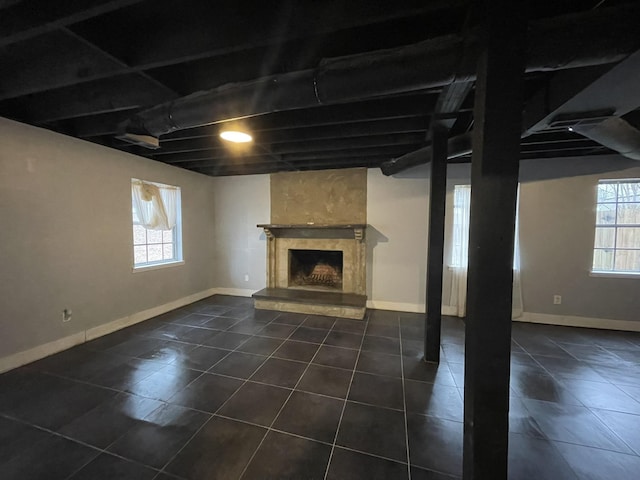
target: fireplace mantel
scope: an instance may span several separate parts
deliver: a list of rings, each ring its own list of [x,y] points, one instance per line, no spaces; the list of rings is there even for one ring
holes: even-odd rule
[[[360,241],[364,240],[364,232],[367,226],[366,224],[325,224],[307,223],[305,224],[258,224],[257,227],[264,229],[266,235],[270,240],[277,237],[290,238],[353,238]]]

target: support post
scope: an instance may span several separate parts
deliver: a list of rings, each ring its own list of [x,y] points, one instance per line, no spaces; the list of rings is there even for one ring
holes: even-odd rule
[[[507,480],[508,427],[511,324],[514,235],[524,84],[524,57],[526,38],[526,1],[498,0],[481,1],[484,40],[479,59],[475,96],[474,117],[475,121],[471,173],[471,195],[465,363],[463,480]]]
[[[445,212],[446,192],[448,129],[437,126],[432,129],[433,157],[431,163],[428,243],[426,309],[425,320],[424,360],[428,362],[440,363],[441,324],[442,285],[444,244]]]

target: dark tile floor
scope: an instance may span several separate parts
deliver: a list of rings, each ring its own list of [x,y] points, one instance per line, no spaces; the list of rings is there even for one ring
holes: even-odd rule
[[[0,477],[4,479],[269,479],[453,479],[461,475],[464,338],[463,321],[448,317],[443,322],[442,363],[437,367],[421,363],[422,315],[369,310],[365,322],[254,310],[250,299],[216,296],[15,370],[0,376]],[[510,467],[510,479],[640,479],[640,335],[636,334],[514,323],[513,330]]]

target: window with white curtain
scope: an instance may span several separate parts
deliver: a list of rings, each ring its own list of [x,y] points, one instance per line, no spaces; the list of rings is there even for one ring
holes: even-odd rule
[[[471,188],[470,185],[456,185],[454,188],[453,219],[453,238],[451,266],[456,267],[467,266],[468,254],[470,197]]]
[[[131,179],[132,203],[133,237],[133,247],[134,269],[181,262],[182,258],[181,241],[181,192],[180,187],[135,179]]]
[[[598,184],[594,249],[592,268],[592,272],[612,272],[626,274],[640,274],[640,179],[621,179],[617,180],[600,180]]]
[[[451,273],[451,285],[449,306],[455,307],[456,315],[460,317],[466,317],[467,280],[470,213],[471,185],[454,185],[453,215],[453,229],[451,255],[449,269]],[[519,190],[516,208],[516,216],[514,250],[513,269],[514,274],[513,279],[512,312],[515,319],[523,314],[523,307],[520,277],[519,244]]]

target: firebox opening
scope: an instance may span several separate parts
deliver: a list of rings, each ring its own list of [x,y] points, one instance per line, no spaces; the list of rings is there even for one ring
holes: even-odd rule
[[[342,290],[343,251],[313,250],[297,250],[289,249],[289,286],[293,288],[304,288],[338,290]]]

